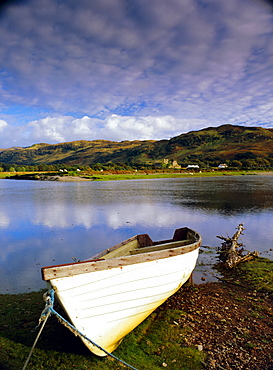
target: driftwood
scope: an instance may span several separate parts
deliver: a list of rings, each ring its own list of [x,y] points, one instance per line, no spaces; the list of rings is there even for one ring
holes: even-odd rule
[[[248,261],[260,255],[257,251],[249,252],[245,255],[242,253],[247,251],[243,248],[243,244],[238,242],[238,239],[245,229],[242,223],[238,225],[236,233],[235,233],[231,239],[230,237],[216,236],[220,239],[225,240],[222,244],[221,248],[219,248],[219,259],[223,262],[226,267],[231,268],[235,267],[239,263]]]

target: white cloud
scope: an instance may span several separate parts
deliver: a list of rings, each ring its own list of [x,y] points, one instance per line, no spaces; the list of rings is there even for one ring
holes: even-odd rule
[[[167,139],[188,131],[190,127],[202,127],[205,121],[197,120],[177,119],[171,116],[162,116],[158,117],[154,116],[138,117],[124,117],[116,115],[112,115],[106,120],[105,127],[105,133],[107,132],[109,137],[113,137],[117,140],[136,140],[134,139],[144,140],[155,139],[153,140]]]
[[[29,146],[35,143],[56,143],[73,141],[78,140],[91,140],[102,139],[115,141],[132,140],[155,140],[168,139],[186,132],[202,128],[210,123],[200,119],[177,119],[172,116],[152,116],[136,117],[112,115],[103,120],[96,119],[86,116],[76,119],[70,116],[52,117],[47,117],[43,119],[30,122],[24,126],[16,127],[7,124],[3,124],[0,140],[0,147],[21,146]],[[7,140],[10,136],[13,132],[13,141]],[[0,131],[1,129],[1,120],[0,122]]]
[[[30,122],[25,126],[28,131],[28,140],[30,140],[34,143],[41,139],[45,142],[54,143],[77,140],[83,139],[86,137],[91,137],[91,130],[93,121],[94,120],[88,117],[84,117],[80,119],[75,119],[69,116],[60,116],[56,117],[47,117],[43,119]]]
[[[3,131],[8,125],[6,121],[0,119],[0,131]]]

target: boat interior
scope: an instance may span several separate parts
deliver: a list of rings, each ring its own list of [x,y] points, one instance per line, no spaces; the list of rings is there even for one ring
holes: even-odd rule
[[[104,254],[100,256],[100,258],[107,259],[119,257],[144,253],[148,253],[173,248],[184,246],[187,246],[197,241],[197,237],[196,233],[187,228],[176,229],[172,239],[157,241],[153,241],[148,234],[144,234],[138,235],[125,241],[124,242],[113,247]]]

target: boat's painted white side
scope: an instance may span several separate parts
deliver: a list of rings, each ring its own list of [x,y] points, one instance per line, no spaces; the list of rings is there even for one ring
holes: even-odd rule
[[[77,329],[110,353],[119,345],[123,337],[143,321],[146,317],[175,292],[188,280],[195,266],[199,247],[187,253],[176,255],[170,257],[146,261],[98,271],[94,271],[76,275],[49,279],[50,285],[54,288],[59,300],[66,311],[71,321]],[[83,339],[88,348],[97,355],[104,356],[104,352]]]

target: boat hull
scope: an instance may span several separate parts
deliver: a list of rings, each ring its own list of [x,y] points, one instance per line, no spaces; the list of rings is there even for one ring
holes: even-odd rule
[[[169,297],[177,291],[189,278],[195,266],[198,255],[198,249],[186,254],[169,258],[116,268],[109,270],[88,273],[75,276],[51,280],[50,283],[56,291],[58,298],[75,327],[87,337],[109,352],[113,351],[120,343],[123,338]],[[85,345],[96,355],[103,356],[106,353],[84,340]]]
[[[66,276],[60,269],[60,277],[58,277],[58,268],[48,273],[51,277],[48,281],[50,287],[54,288],[55,293],[74,326],[88,338],[110,353],[118,346],[124,337],[138,325],[169,297],[177,291],[189,278],[196,264],[201,238],[189,247],[183,247],[175,248],[175,252],[168,248],[168,255],[164,254],[166,250],[147,253],[141,255],[107,259],[103,261],[91,262],[94,266],[92,271],[83,273],[86,262],[80,265],[81,273],[74,274],[69,269]],[[85,345],[95,354],[103,357],[107,354],[83,338],[82,339]],[[106,262],[108,267],[104,268]]]

